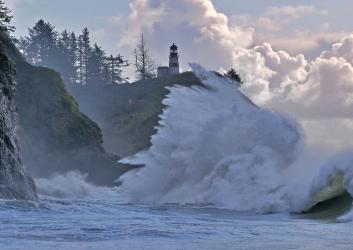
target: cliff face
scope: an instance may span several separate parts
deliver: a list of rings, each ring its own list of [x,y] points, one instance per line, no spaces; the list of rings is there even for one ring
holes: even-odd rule
[[[88,179],[98,184],[109,185],[113,183],[126,169],[117,165],[117,157],[107,154],[102,146],[102,138],[101,131],[97,124],[80,112],[78,105],[72,96],[69,95],[59,74],[51,69],[42,67],[36,67],[28,64],[20,53],[11,42],[5,41],[7,52],[17,65],[17,74],[16,78],[18,85],[16,95],[19,117],[19,139],[23,155],[24,162],[34,176],[45,177],[49,176],[55,173],[60,173],[75,170],[88,174]]]
[[[2,43],[0,43],[0,198],[13,199],[37,199],[34,181],[24,167],[20,157],[19,149],[15,132],[17,125],[17,118],[15,100],[14,96],[15,92],[15,66],[13,62],[9,60],[9,59],[5,53],[4,48]]]
[[[192,72],[187,72],[182,74],[147,80],[142,80],[131,84],[109,85],[76,86],[70,88],[71,92],[79,103],[82,110],[95,120],[102,129],[104,138],[104,146],[108,151],[121,156],[127,156],[149,148],[151,136],[157,132],[155,128],[158,124],[159,117],[163,108],[162,101],[169,92],[167,87],[177,84],[186,86],[199,85],[201,84]]]

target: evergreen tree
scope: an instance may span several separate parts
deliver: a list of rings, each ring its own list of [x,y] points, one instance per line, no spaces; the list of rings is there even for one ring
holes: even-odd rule
[[[66,29],[65,31],[60,34],[62,35],[58,38],[57,45],[57,49],[56,47],[57,53],[57,57],[55,61],[55,69],[59,71],[61,74],[65,82],[69,82],[70,80],[71,73],[70,56],[70,36]]]
[[[83,73],[85,68],[84,63],[83,54],[83,45],[82,36],[80,35],[78,39],[78,73],[78,80],[80,85],[83,85],[84,83],[84,75]]]
[[[41,19],[36,23],[34,27],[29,29],[29,37],[25,38],[27,41],[28,47],[27,45],[26,53],[27,57],[31,63],[38,65],[44,66],[51,67],[55,66],[55,64],[57,53],[57,32],[55,31],[55,27]]]
[[[134,51],[135,61],[135,65],[134,63],[136,74],[136,78],[140,80],[143,79],[149,79],[155,77],[155,73],[156,69],[155,63],[148,51],[146,47],[146,42],[143,35],[142,33],[139,41]]]
[[[86,27],[82,32],[77,39],[75,33],[69,33],[66,29],[59,35],[55,30],[54,26],[40,19],[33,28],[29,29],[29,36],[18,40],[17,45],[21,51],[26,56],[27,60],[36,65],[50,67],[60,72],[64,80],[68,84],[80,84],[82,85],[98,83],[118,83],[124,80],[121,76],[121,67],[128,66],[126,61],[123,60],[121,56],[107,58],[104,51],[96,44],[91,48],[89,32]]]
[[[78,77],[78,65],[77,67],[78,61],[78,55],[77,57],[78,51],[78,47],[76,35],[73,31],[70,35],[70,41],[68,59],[71,71],[70,74],[70,83],[73,84],[77,83]]]
[[[68,56],[68,54],[70,46],[70,35],[67,31],[66,28],[61,34],[61,36],[59,40],[60,43],[63,49],[63,52],[65,56]]]
[[[28,40],[22,37],[21,38],[17,40],[16,44],[19,50],[23,53],[26,58],[27,56],[27,49],[29,45],[29,44]]]
[[[234,70],[236,69],[230,68],[232,69],[227,70],[224,74],[225,77],[231,80],[236,82],[240,85],[243,84],[242,80],[238,73]]]
[[[87,72],[87,84],[91,85],[93,84],[102,83],[104,79],[103,74],[104,63],[105,57],[105,52],[96,44],[94,44],[94,46],[92,50],[88,61]]]
[[[0,31],[4,32],[8,34],[15,31],[15,28],[11,23],[13,16],[11,15],[11,11],[6,7],[5,3],[1,0],[0,1]]]
[[[87,28],[85,28],[82,32],[82,33],[79,37],[78,51],[79,55],[79,65],[78,69],[79,73],[79,80],[81,85],[85,85],[87,84],[88,72],[88,63],[91,51],[90,41],[89,32]]]
[[[122,56],[118,55],[119,56],[115,57],[112,55],[110,55],[110,56],[106,58],[108,68],[109,78],[109,83],[112,84],[117,84],[122,82],[127,79],[122,78],[122,72],[121,67],[125,67],[129,66],[127,61],[125,60],[123,60]]]

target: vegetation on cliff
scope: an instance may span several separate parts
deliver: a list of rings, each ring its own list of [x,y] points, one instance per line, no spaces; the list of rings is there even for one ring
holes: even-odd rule
[[[102,136],[100,128],[96,124],[80,111],[78,105],[72,96],[66,90],[63,81],[58,73],[48,68],[33,66],[28,63],[21,54],[6,36],[1,36],[0,39],[5,44],[7,52],[17,65],[17,74],[18,90],[16,93],[16,99],[18,108],[20,129],[19,128],[20,142],[25,163],[35,176],[48,176],[57,172],[63,172],[71,170],[77,170],[88,174],[88,179],[99,184],[112,184],[117,177],[126,170],[117,166],[117,157],[107,154],[102,147]]]
[[[155,78],[147,80],[142,80],[129,84],[97,86],[75,86],[71,88],[71,92],[79,103],[82,111],[87,114],[99,124],[103,131],[104,143],[105,148],[110,152],[123,156],[130,155],[141,150],[147,149],[150,145],[150,137],[155,134],[159,119],[158,117],[161,113],[163,108],[162,101],[168,93],[167,87],[177,84],[189,86],[201,83],[192,72],[186,72],[179,75],[169,76],[162,78]]]

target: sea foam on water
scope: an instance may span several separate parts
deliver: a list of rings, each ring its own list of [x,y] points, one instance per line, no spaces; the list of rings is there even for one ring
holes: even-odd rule
[[[346,189],[353,194],[353,186],[350,182],[352,175],[353,158],[350,152],[335,157],[322,166],[304,166],[306,162],[302,160],[304,145],[300,126],[292,119],[271,111],[257,107],[230,81],[204,69],[200,65],[191,64],[193,71],[204,85],[191,87],[177,86],[169,88],[170,93],[163,102],[166,106],[161,116],[158,131],[152,138],[152,145],[147,151],[141,152],[132,157],[124,159],[123,162],[133,164],[144,164],[144,168],[130,172],[121,177],[123,183],[121,188],[127,193],[132,202],[152,203],[211,204],[218,207],[262,213],[295,211],[300,212],[308,209],[316,203],[340,194]],[[336,175],[342,175],[342,185],[335,185],[328,189]],[[304,171],[296,173],[299,164]]]

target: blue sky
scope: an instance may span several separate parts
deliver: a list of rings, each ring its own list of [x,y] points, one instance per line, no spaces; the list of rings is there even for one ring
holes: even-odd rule
[[[17,34],[25,34],[28,26],[33,25],[38,19],[42,18],[51,22],[59,29],[67,28],[74,30],[79,30],[86,26],[92,29],[94,28],[98,28],[103,25],[99,17],[103,17],[117,15],[128,15],[130,10],[128,1],[105,0],[101,1],[93,0],[62,0],[58,1],[52,0],[15,0],[14,2],[15,16],[14,20],[18,30]],[[10,2],[14,0],[7,0]]]
[[[123,19],[127,17],[131,11],[129,5],[132,1],[124,0],[62,0],[58,1],[54,0],[4,0],[14,9],[15,15],[15,24],[18,30],[16,34],[21,35],[26,34],[27,27],[33,25],[40,17],[51,22],[59,29],[67,28],[71,30],[79,31],[86,26],[90,29],[98,31],[107,27],[105,18],[114,16]],[[312,31],[319,30],[323,23],[329,23],[331,31],[342,31],[353,30],[353,22],[351,14],[353,7],[353,1],[349,0],[340,0],[336,1],[328,0],[298,0],[294,1],[286,0],[268,0],[264,1],[252,0],[248,1],[236,0],[213,0],[212,2],[218,10],[231,17],[239,15],[248,15],[254,17],[258,17],[264,14],[267,8],[274,6],[285,6],[290,5],[294,6],[303,5],[312,5],[319,9],[328,10],[328,14],[324,16],[309,16],[296,20],[291,24],[290,28],[287,32],[295,28],[311,29]],[[117,49],[112,45],[114,41],[105,41],[109,50]],[[120,32],[123,27],[117,25],[116,32]]]
[[[94,19],[101,16],[120,15],[128,15],[130,10],[129,5],[132,1],[126,0],[104,0],[100,1],[94,0],[62,0],[58,1],[54,0],[4,0],[12,6],[16,5],[16,22],[20,30],[24,27],[41,17],[54,20],[60,26],[71,26],[90,24],[94,24]],[[351,0],[340,0],[336,1],[328,0],[298,0],[294,1],[284,0],[268,0],[264,1],[252,0],[245,1],[239,0],[213,0],[213,4],[221,11],[229,15],[238,14],[242,14],[261,15],[265,9],[271,6],[298,5],[314,5],[320,8],[330,10],[327,20],[334,21],[338,28],[352,28],[353,24],[350,20],[353,4]],[[315,22],[314,18],[312,21]]]
[[[150,50],[159,64],[166,64],[168,46],[173,42],[179,43],[184,53],[181,64],[186,69],[189,61],[200,61],[209,67],[217,68],[229,65],[225,58],[228,52],[217,49],[212,49],[215,41],[207,41],[200,36],[201,25],[208,25],[207,20],[198,27],[186,24],[205,17],[192,16],[186,17],[177,24],[175,20],[184,14],[183,8],[188,8],[188,2],[208,2],[212,3],[218,13],[227,15],[229,26],[249,27],[255,30],[253,37],[253,45],[269,42],[276,49],[283,49],[292,54],[304,53],[308,58],[314,58],[320,54],[323,49],[329,48],[332,44],[353,31],[353,22],[351,14],[353,7],[353,1],[349,0],[304,0],[268,0],[264,1],[252,0],[181,0],[177,1],[165,0],[65,0],[5,0],[13,11],[15,16],[14,23],[17,28],[16,35],[22,36],[27,34],[27,29],[41,18],[52,23],[60,31],[66,28],[71,31],[80,32],[84,27],[88,27],[91,32],[92,40],[100,45],[109,53],[120,53],[131,59],[132,45],[137,41],[126,31],[144,32],[150,44]],[[130,21],[133,5],[139,3],[148,2],[138,14],[141,21]],[[154,22],[153,16],[154,11],[159,11],[159,6],[164,3],[168,10]],[[129,39],[129,44],[122,45],[122,39]],[[176,8],[174,16],[172,8]],[[165,15],[171,16],[165,19]],[[166,23],[170,23],[170,29]],[[207,50],[207,54],[203,53]]]

